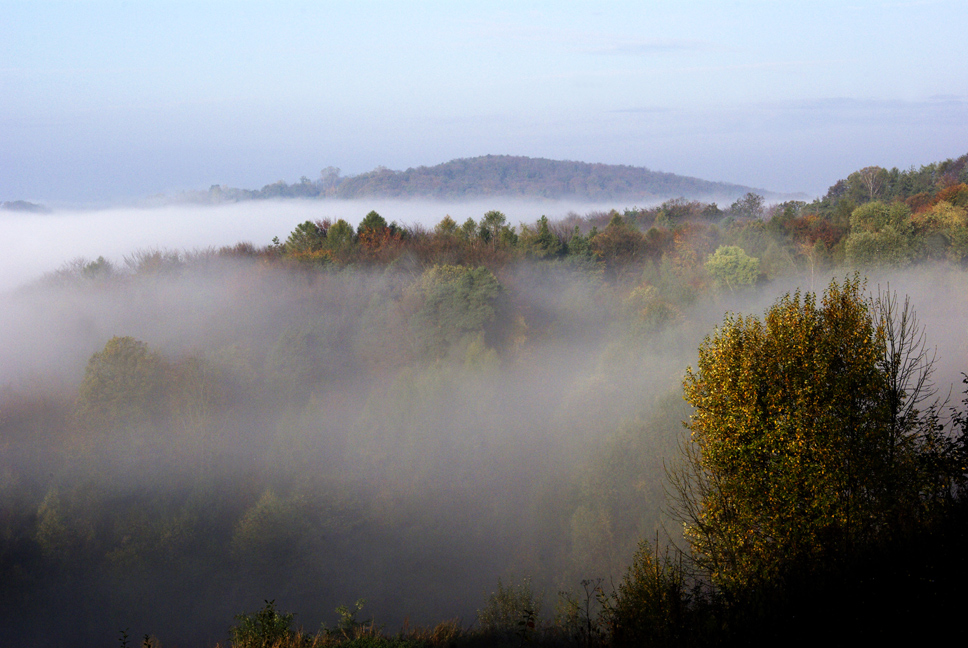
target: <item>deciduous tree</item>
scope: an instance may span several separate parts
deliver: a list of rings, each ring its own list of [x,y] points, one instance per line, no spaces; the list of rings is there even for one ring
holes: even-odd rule
[[[706,269],[720,285],[728,287],[732,291],[743,285],[749,286],[755,283],[759,274],[759,260],[750,256],[741,248],[737,246],[720,246],[714,254],[710,255],[705,264]]]
[[[811,564],[885,537],[902,519],[917,517],[964,473],[937,423],[936,409],[919,410],[930,393],[927,381],[931,367],[917,325],[908,308],[883,297],[872,302],[864,297],[862,284],[858,279],[832,282],[819,301],[813,293],[786,295],[769,310],[764,319],[731,315],[701,344],[697,369],[688,368],[684,384],[685,399],[696,408],[688,424],[692,436],[685,448],[684,468],[672,474],[686,535],[697,563],[708,570],[715,584],[727,589],[774,578],[792,563]]]
[[[102,350],[90,357],[79,391],[78,407],[80,417],[89,424],[110,427],[132,427],[156,420],[164,413],[166,402],[167,365],[159,355],[148,350],[147,344],[131,337],[116,337],[110,339]]]
[[[850,174],[847,179],[850,196],[858,203],[876,200],[882,196],[887,190],[890,178],[889,173],[884,169],[878,166],[870,166]]]
[[[845,250],[848,261],[856,267],[879,265],[901,266],[910,262],[912,255],[911,243],[913,230],[910,215],[910,209],[903,203],[896,203],[889,205],[879,201],[872,201],[854,209],[850,218],[851,232],[845,243]]]

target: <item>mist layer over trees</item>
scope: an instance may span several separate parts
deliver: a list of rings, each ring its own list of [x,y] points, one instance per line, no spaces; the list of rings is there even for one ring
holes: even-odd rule
[[[676,199],[652,208],[549,219],[515,227],[497,210],[460,222],[445,217],[431,230],[390,223],[372,211],[355,228],[344,220],[295,222],[288,237],[264,248],[248,244],[196,252],[141,250],[118,265],[102,258],[76,262],[8,296],[0,320],[3,393],[0,397],[0,571],[0,640],[15,645],[103,645],[123,629],[158,635],[167,645],[224,641],[234,616],[272,601],[309,631],[334,621],[335,608],[365,597],[367,612],[388,628],[450,619],[496,619],[494,586],[526,583],[545,606],[537,621],[574,619],[585,579],[605,579],[622,601],[662,563],[639,543],[661,537],[686,547],[669,512],[667,467],[678,461],[692,411],[683,397],[683,374],[725,312],[761,313],[788,291],[819,290],[859,269],[877,284],[912,296],[930,342],[940,349],[933,379],[944,393],[959,379],[968,347],[968,277],[965,273],[968,192],[963,159],[915,172],[863,169],[814,204],[786,203],[767,208],[751,193],[727,207]]]

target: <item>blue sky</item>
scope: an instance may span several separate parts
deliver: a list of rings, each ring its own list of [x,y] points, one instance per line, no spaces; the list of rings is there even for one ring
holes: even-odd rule
[[[352,175],[381,165],[397,169],[492,153],[625,164],[782,191],[820,192],[851,171],[870,164],[907,167],[968,153],[968,2],[949,0],[910,2],[843,1],[629,2],[220,2],[0,2],[0,200],[24,199],[57,202],[108,201],[221,184],[255,188],[282,178],[290,183],[333,165]]]

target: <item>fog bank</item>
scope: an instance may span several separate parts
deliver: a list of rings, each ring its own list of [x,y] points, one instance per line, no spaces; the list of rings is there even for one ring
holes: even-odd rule
[[[266,200],[217,205],[185,205],[138,208],[129,207],[93,210],[60,210],[49,213],[0,212],[0,239],[14,243],[0,259],[0,293],[27,283],[76,259],[94,260],[101,256],[119,266],[126,256],[143,249],[196,250],[248,242],[258,247],[269,245],[275,236],[284,241],[295,226],[307,220],[344,219],[355,227],[369,211],[376,210],[389,222],[432,229],[447,214],[460,223],[470,217],[478,221],[487,210],[501,210],[511,224],[532,223],[544,214],[554,221],[572,212],[583,214],[593,211],[622,210],[633,205],[616,203],[594,204],[563,201],[530,201],[497,198],[459,202],[372,199],[358,200]]]

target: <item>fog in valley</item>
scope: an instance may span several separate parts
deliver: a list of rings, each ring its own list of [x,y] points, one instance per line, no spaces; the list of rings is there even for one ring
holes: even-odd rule
[[[658,266],[646,264],[613,276],[595,266],[529,259],[488,266],[428,264],[405,254],[386,264],[327,265],[283,262],[234,244],[251,240],[259,248],[308,219],[358,219],[374,206],[388,219],[432,229],[447,213],[459,222],[497,206],[515,223],[575,210],[570,205],[481,205],[261,203],[216,207],[65,213],[4,217],[1,233],[38,246],[2,260],[5,288],[0,316],[0,496],[3,500],[4,565],[37,565],[34,571],[11,571],[3,592],[0,638],[19,645],[94,645],[123,628],[159,635],[167,645],[222,641],[234,615],[274,600],[309,631],[335,621],[335,606],[366,598],[365,613],[390,628],[457,617],[469,624],[499,580],[520,584],[526,577],[543,597],[542,615],[553,615],[558,591],[580,591],[582,578],[619,582],[639,540],[676,541],[678,524],[666,515],[665,468],[676,463],[687,411],[680,382],[701,341],[729,312],[761,314],[783,293],[797,289],[822,291],[834,273],[797,271],[743,290],[708,291],[677,302]],[[935,379],[939,393],[960,401],[959,373],[968,367],[968,287],[964,273],[941,266],[918,266],[916,270],[869,273],[868,287],[910,295],[938,358]]]
[[[8,2],[0,2],[0,403],[0,648],[261,648],[545,646],[568,648],[815,645],[820,642],[929,644],[959,635],[968,565],[968,336],[968,2],[817,3],[500,3]]]
[[[582,214],[632,206],[621,204],[593,204],[552,200],[503,199],[471,200],[456,202],[424,200],[264,200],[201,206],[192,204],[151,207],[118,207],[98,209],[58,209],[49,213],[0,211],[0,237],[15,244],[0,260],[0,292],[22,285],[77,259],[93,260],[102,256],[115,264],[123,264],[124,258],[140,250],[170,249],[176,251],[202,250],[246,241],[258,246],[268,245],[275,236],[284,240],[295,224],[308,220],[344,219],[355,227],[369,210],[377,210],[388,222],[432,228],[447,214],[459,223],[469,218],[477,219],[488,210],[500,209],[512,224],[532,222],[542,215],[558,220],[571,212]]]

